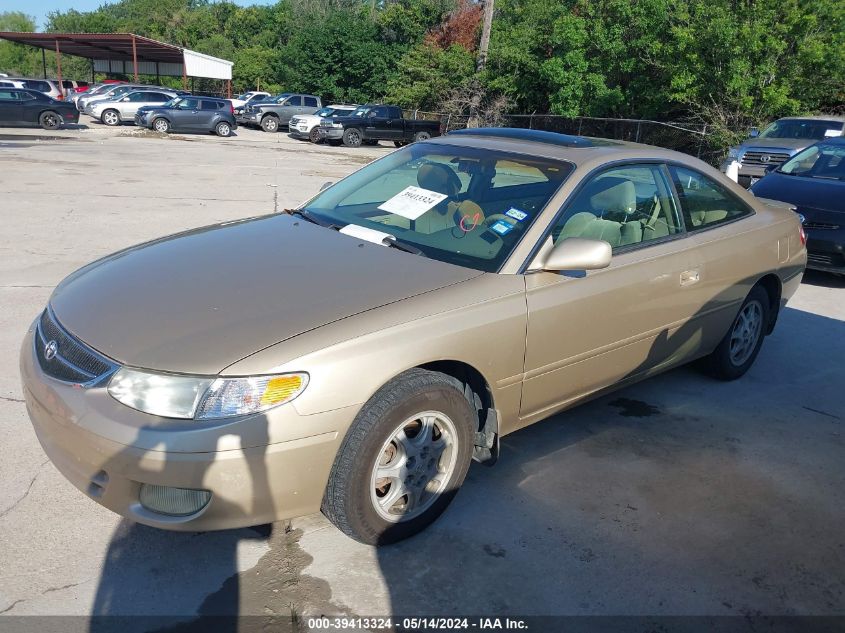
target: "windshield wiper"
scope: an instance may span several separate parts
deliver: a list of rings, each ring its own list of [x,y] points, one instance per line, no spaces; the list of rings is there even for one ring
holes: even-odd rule
[[[394,237],[391,239],[385,240],[384,245],[406,252],[418,255],[423,255],[423,251],[416,247],[410,244],[401,241]]]
[[[317,225],[335,230],[339,230],[340,227],[332,223],[322,220],[312,213],[303,209],[284,209],[283,212],[289,215],[295,215],[301,217],[307,221]]]

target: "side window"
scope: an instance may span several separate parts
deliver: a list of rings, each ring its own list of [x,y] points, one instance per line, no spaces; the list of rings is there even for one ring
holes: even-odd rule
[[[389,114],[388,108],[383,106],[373,108],[372,115],[375,118],[388,118]]]
[[[163,103],[168,101],[172,98],[170,96],[163,93],[158,93],[152,92],[154,93],[148,93],[146,100],[150,102],[157,103]]]
[[[219,103],[215,101],[203,100],[201,103],[200,110],[211,111],[219,109]]]
[[[316,108],[318,107],[318,103],[316,98],[314,97],[304,97],[304,105],[307,107],[311,107]]]
[[[720,185],[697,171],[685,167],[671,166],[670,170],[681,202],[688,231],[693,231],[711,227],[751,214],[751,209]]]
[[[141,92],[137,92],[130,95],[129,94],[129,98],[130,102],[144,102],[149,100],[148,98],[151,93]]]
[[[291,96],[284,104],[284,105],[289,106],[301,106],[302,104],[302,98],[299,96]]]
[[[38,98],[37,96],[28,92],[19,91],[12,94],[16,94],[18,99],[21,101],[37,100]]]
[[[16,91],[8,90],[4,89],[0,89],[0,101],[5,102],[18,101],[18,92]]]
[[[179,109],[191,110],[199,108],[199,100],[194,98],[189,98],[182,100],[179,104]]]
[[[683,231],[675,203],[661,165],[627,165],[607,170],[591,178],[566,205],[565,210],[551,233],[556,244],[561,239],[572,237],[603,240],[618,248],[640,244],[666,237]]]

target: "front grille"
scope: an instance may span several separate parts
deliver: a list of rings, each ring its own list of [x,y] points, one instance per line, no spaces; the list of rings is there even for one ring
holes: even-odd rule
[[[790,154],[778,151],[753,150],[749,150],[744,153],[741,162],[743,166],[760,166],[764,167],[772,164],[779,165],[790,158]],[[769,157],[764,161],[762,158]]]
[[[816,222],[810,221],[806,221],[802,224],[805,229],[822,230],[838,230],[840,227],[840,225],[830,223]]]
[[[808,264],[815,264],[830,267],[836,267],[845,266],[845,259],[842,255],[813,252],[808,252],[807,259],[808,257]]]
[[[57,321],[48,308],[41,314],[34,339],[35,353],[42,370],[49,376],[63,382],[90,386],[98,383],[116,370],[117,366],[108,359],[92,349],[65,331]],[[55,342],[51,358],[47,357],[47,345]]]

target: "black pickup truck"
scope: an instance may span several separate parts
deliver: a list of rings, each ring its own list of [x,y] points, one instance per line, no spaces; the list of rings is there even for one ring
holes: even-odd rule
[[[366,104],[358,107],[348,116],[322,120],[319,131],[321,138],[332,144],[342,144],[352,147],[357,147],[363,144],[373,145],[382,140],[391,141],[398,147],[414,141],[424,140],[441,134],[440,121],[404,119],[401,108],[396,106],[376,104]]]

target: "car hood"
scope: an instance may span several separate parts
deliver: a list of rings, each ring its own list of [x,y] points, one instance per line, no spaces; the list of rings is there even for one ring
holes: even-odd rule
[[[838,213],[845,213],[845,182],[834,180],[785,175],[779,172],[774,171],[753,185],[750,189],[755,196],[773,199],[789,203],[796,206],[799,212],[814,215],[814,211]]]
[[[768,149],[800,150],[819,141],[812,139],[799,139],[777,138],[766,139],[764,138],[754,138],[746,141],[740,146],[740,150],[743,151],[758,149],[762,150]]]
[[[271,345],[353,315],[479,276],[480,272],[359,240],[289,215],[274,215],[199,229],[129,248],[86,266],[64,280],[55,291],[50,302],[58,321],[73,335],[122,364],[165,371],[213,375],[237,361]]]

